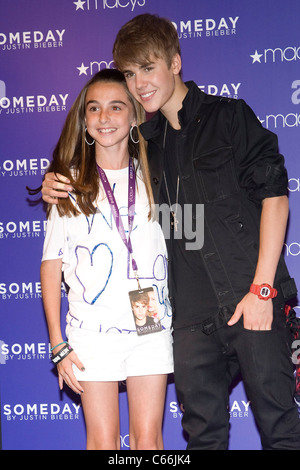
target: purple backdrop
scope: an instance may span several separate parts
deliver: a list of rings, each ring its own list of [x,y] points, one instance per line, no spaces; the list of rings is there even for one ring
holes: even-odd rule
[[[246,99],[265,127],[278,134],[281,152],[285,155],[288,170],[291,213],[286,241],[283,248],[288,265],[299,286],[300,282],[299,254],[300,250],[298,206],[300,193],[299,142],[300,114],[300,75],[299,0],[271,0],[244,2],[237,0],[188,0],[44,0],[12,1],[0,0],[0,208],[0,238],[1,260],[0,289],[0,358],[2,441],[3,449],[85,449],[85,426],[78,398],[67,391],[60,393],[50,360],[48,338],[41,298],[39,271],[44,234],[45,213],[41,204],[31,204],[24,186],[37,187],[41,181],[68,110],[84,83],[100,68],[113,67],[111,50],[114,38],[119,28],[134,15],[149,12],[169,17],[177,26],[183,54],[183,79],[193,79],[205,92]],[[260,449],[260,441],[241,381],[232,390],[230,407],[231,417],[230,449]],[[165,406],[164,437],[166,449],[185,449],[186,444],[181,427],[181,414],[171,378]],[[120,392],[121,422],[121,449],[128,449],[128,419],[125,389],[122,385]],[[62,286],[62,302],[66,310],[66,294]]]

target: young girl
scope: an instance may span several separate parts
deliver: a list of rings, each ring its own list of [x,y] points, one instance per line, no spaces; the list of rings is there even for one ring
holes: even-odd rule
[[[152,192],[149,179],[145,145],[136,127],[143,119],[142,110],[129,94],[123,75],[116,70],[103,70],[95,75],[83,89],[70,110],[60,138],[54,152],[50,171],[68,176],[73,188],[68,199],[61,199],[49,211],[41,268],[42,293],[52,351],[52,360],[57,366],[60,389],[64,382],[74,391],[81,394],[87,432],[87,449],[118,449],[120,442],[118,397],[118,382],[126,379],[129,408],[130,449],[162,449],[162,423],[167,374],[173,372],[171,325],[171,309],[168,301],[166,248],[161,228],[151,215]],[[129,292],[150,289],[155,293],[161,324],[161,330],[138,336],[131,307]],[[66,331],[68,343],[61,331],[60,308],[62,271],[69,290],[68,296],[69,306]]]

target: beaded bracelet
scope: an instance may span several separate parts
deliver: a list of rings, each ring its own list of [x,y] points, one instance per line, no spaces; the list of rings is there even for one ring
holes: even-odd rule
[[[72,347],[67,343],[66,343],[65,347],[64,347],[50,359],[56,365],[60,362],[69,354],[73,351]]]

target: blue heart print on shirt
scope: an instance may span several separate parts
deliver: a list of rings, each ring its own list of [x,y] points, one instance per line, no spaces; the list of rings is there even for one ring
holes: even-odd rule
[[[80,245],[76,247],[75,252],[77,260],[77,266],[75,272],[78,280],[83,288],[83,300],[87,303],[93,305],[104,291],[109,281],[112,272],[113,262],[113,253],[107,244],[103,243],[100,243],[93,248],[92,252],[90,252],[89,248]]]

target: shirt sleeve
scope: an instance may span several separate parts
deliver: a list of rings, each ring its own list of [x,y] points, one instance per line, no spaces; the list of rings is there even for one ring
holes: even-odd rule
[[[236,102],[236,111],[233,119],[232,134],[233,144],[237,167],[239,183],[248,193],[250,199],[259,204],[266,198],[280,196],[287,194],[288,181],[284,158],[279,152],[278,147],[278,140],[276,135],[263,127],[251,108],[241,99]]]
[[[63,263],[68,263],[68,247],[67,224],[66,217],[60,217],[58,213],[57,209],[55,205],[53,205],[47,222],[46,232],[43,249],[42,261],[54,259],[62,259]]]

